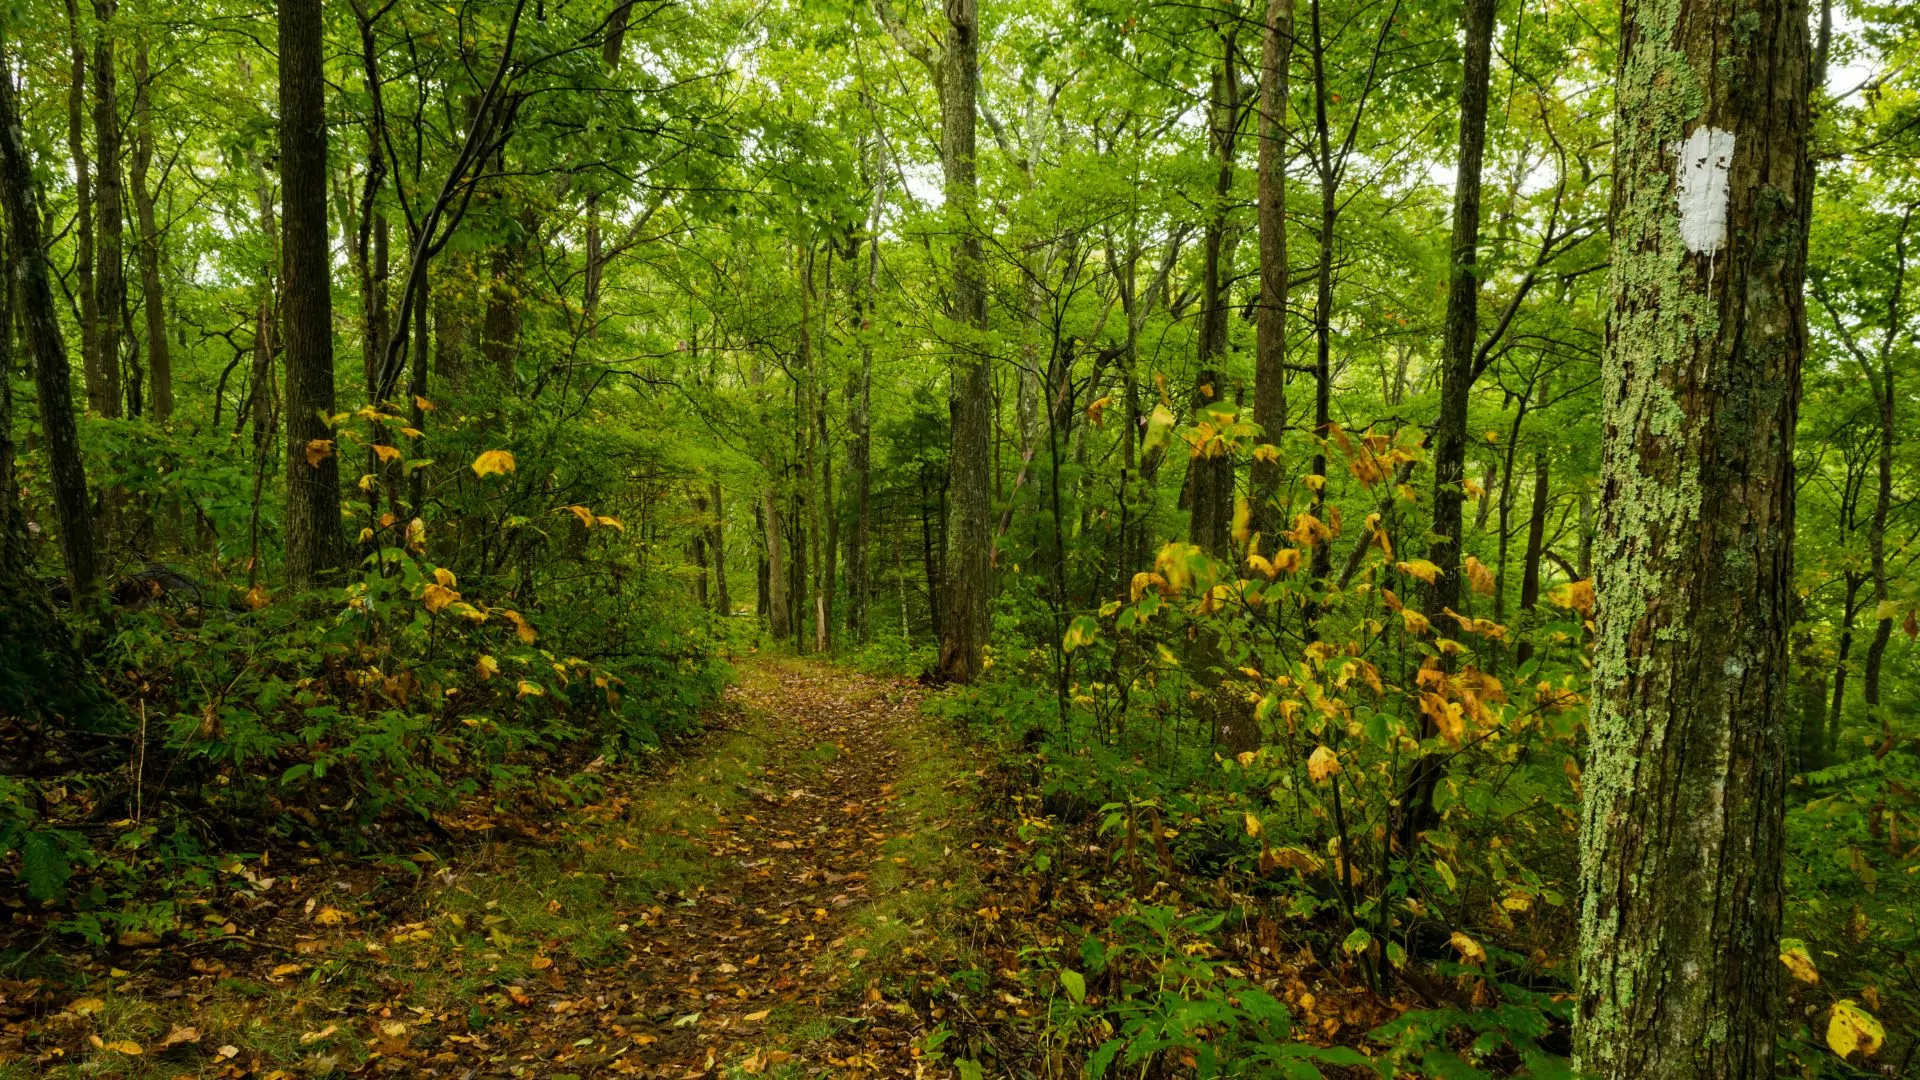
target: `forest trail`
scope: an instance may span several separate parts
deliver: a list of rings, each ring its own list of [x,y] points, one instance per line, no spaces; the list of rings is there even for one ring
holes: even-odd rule
[[[897,829],[893,811],[901,751],[892,734],[917,720],[917,695],[899,685],[823,664],[764,663],[727,692],[746,706],[747,714],[771,716],[776,737],[762,772],[741,785],[749,799],[719,827],[698,840],[712,859],[713,876],[674,905],[655,905],[633,913],[634,956],[611,990],[624,994],[636,1069],[621,1069],[626,1074],[667,1077],[705,1076],[729,1066],[752,1072],[782,1064],[843,1069],[879,1066],[872,1049],[860,1060],[789,1062],[788,1052],[762,1048],[773,1013],[785,1010],[788,1024],[838,997],[837,966],[822,961],[845,939],[849,916],[871,900],[867,891],[881,841]]]

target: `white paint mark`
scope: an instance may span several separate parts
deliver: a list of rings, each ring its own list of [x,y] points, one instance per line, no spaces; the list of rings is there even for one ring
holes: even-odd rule
[[[1678,202],[1681,220],[1681,235],[1689,250],[1714,257],[1726,241],[1730,189],[1728,176],[1735,145],[1734,133],[1702,125],[1694,131],[1685,142],[1672,147],[1679,164]]]

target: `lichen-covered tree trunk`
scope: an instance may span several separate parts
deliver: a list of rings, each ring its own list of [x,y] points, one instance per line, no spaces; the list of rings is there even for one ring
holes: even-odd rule
[[[993,401],[990,358],[986,352],[987,304],[982,245],[974,215],[976,203],[976,98],[978,71],[978,20],[976,0],[946,0],[947,35],[941,59],[942,109],[941,151],[947,215],[954,231],[952,317],[966,335],[952,364],[949,502],[942,586],[938,674],[955,682],[969,682],[982,670],[982,651],[989,632],[989,605],[992,591],[991,512]]]
[[[334,410],[334,393],[329,244],[326,197],[327,139],[325,115],[321,0],[283,0],[279,7],[281,172],[282,180],[282,311],[286,375],[285,406],[287,453],[286,573],[293,587],[306,586],[344,565],[345,547],[341,520],[338,460],[328,419]]]
[[[1808,13],[1802,0],[1737,5],[1709,0],[1627,0],[1617,96],[1612,301],[1603,369],[1604,447],[1590,756],[1584,778],[1580,959],[1575,1031],[1576,1064],[1606,1079],[1774,1076],[1788,688],[1786,683],[1793,521],[1792,450],[1806,332],[1802,294],[1811,188],[1808,155]]]

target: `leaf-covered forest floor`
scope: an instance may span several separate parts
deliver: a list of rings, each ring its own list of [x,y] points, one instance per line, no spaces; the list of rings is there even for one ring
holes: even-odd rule
[[[965,765],[921,714],[915,685],[822,665],[773,660],[750,662],[713,715],[708,735],[657,778],[609,780],[600,799],[541,823],[470,823],[485,840],[450,858],[422,851],[408,869],[320,861],[258,869],[250,889],[197,905],[226,933],[188,944],[129,939],[98,955],[42,956],[33,972],[16,967],[0,985],[0,1077],[590,1076],[913,1075],[926,1067],[919,1044],[935,1005],[892,1000],[897,988],[951,965],[960,946],[939,929],[970,888],[960,832],[968,820]]]

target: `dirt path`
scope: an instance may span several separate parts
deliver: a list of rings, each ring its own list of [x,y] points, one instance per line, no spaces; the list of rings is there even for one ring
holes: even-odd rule
[[[888,733],[916,708],[909,690],[830,667],[768,666],[731,691],[751,709],[775,713],[784,731],[760,776],[745,784],[751,797],[726,825],[700,840],[717,866],[703,889],[678,904],[636,912],[633,933],[639,952],[626,975],[638,1076],[701,1076],[723,1066],[788,1064],[783,1051],[763,1049],[766,1022],[783,1008],[809,1011],[824,1005],[837,989],[820,957],[841,941],[849,914],[868,900],[868,880],[890,822],[900,751]]]

